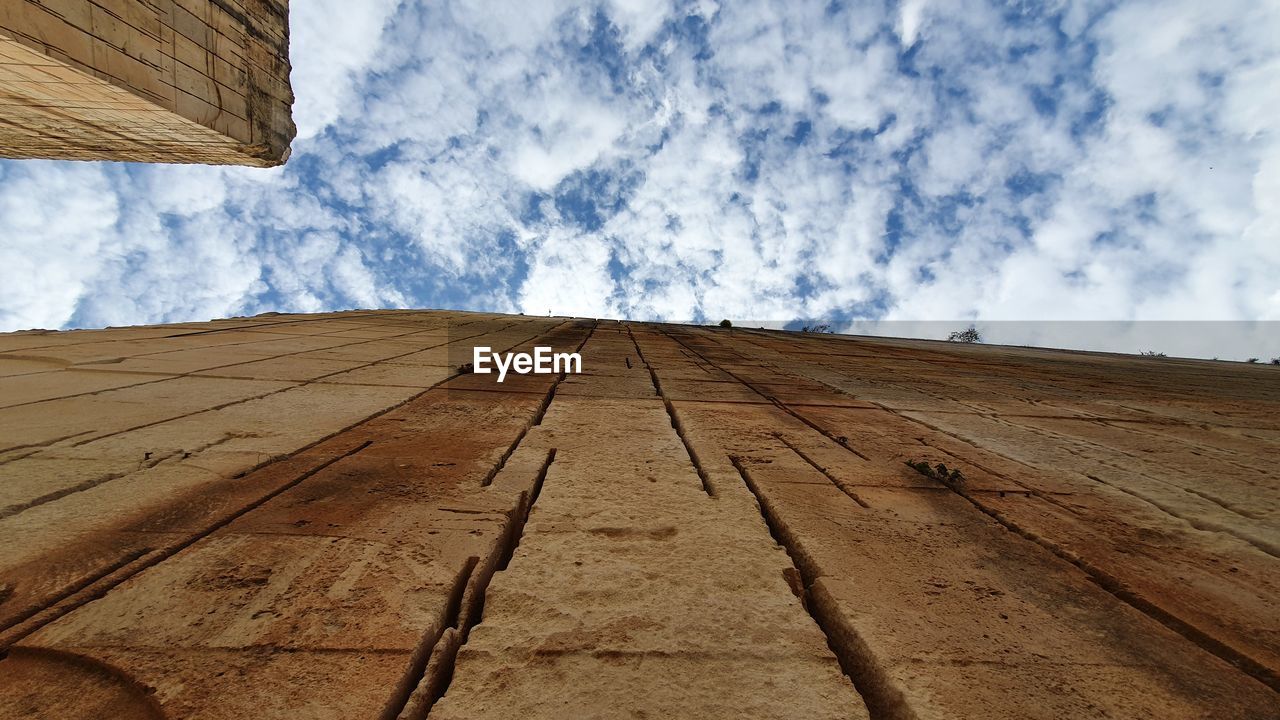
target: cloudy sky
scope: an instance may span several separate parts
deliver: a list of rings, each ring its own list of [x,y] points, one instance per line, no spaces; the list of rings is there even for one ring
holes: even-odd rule
[[[292,56],[298,135],[289,164],[274,170],[33,161],[0,162],[0,329],[92,327],[284,311],[406,306],[688,321],[826,322],[843,329],[856,320],[935,320],[959,323],[1011,320],[1280,320],[1280,4],[1255,0],[1050,1],[912,0],[751,1],[611,0],[602,3],[292,0]]]

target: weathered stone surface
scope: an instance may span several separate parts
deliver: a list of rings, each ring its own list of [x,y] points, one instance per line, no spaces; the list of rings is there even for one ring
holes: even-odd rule
[[[487,593],[484,619],[461,648],[452,686],[431,715],[440,718],[512,717],[771,717],[866,718],[862,703],[787,583],[791,561],[772,541],[758,511],[741,503],[720,502],[707,494],[661,400],[633,391],[654,386],[637,361],[629,374],[609,376],[616,391],[600,386],[602,396],[592,395],[584,382],[573,396],[558,397],[528,442],[555,447],[555,458],[510,567],[495,578]],[[616,355],[635,350],[628,333],[614,329],[598,329],[582,352],[602,369],[617,370]]]
[[[265,168],[285,162],[295,130],[291,115],[293,96],[289,83],[288,0],[7,0],[0,8],[0,157],[251,165]]]
[[[1279,478],[1280,372],[1263,367],[862,338],[442,312],[381,311],[244,318],[172,326],[0,335],[0,593],[0,717],[318,717],[1010,717],[1280,717]],[[497,376],[462,372],[474,345],[529,351],[536,344],[583,353],[583,375]],[[944,481],[907,467],[907,462],[944,463],[963,477]]]

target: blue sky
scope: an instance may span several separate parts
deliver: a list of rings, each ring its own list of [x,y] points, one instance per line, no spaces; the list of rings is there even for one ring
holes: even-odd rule
[[[29,161],[0,163],[0,329],[85,327],[199,319],[263,312],[404,306],[686,321],[827,322],[843,329],[856,320],[1280,320],[1280,6],[1248,0],[1117,2],[856,1],[802,2],[612,0],[602,3],[295,0],[291,5],[298,138],[289,164],[276,170]]]

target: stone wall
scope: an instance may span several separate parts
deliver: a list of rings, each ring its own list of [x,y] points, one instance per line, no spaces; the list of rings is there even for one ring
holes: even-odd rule
[[[186,718],[229,720],[384,718],[399,720],[621,718],[885,719],[1163,718],[1280,719],[1280,367],[1236,363],[813,333],[456,312],[366,310],[95,330],[0,334],[0,717],[68,720]],[[476,373],[474,347],[498,353],[580,352],[580,374]]]
[[[295,132],[291,116],[292,92],[289,85],[287,0],[10,0],[0,5],[0,157],[226,164],[271,166],[283,163]]]

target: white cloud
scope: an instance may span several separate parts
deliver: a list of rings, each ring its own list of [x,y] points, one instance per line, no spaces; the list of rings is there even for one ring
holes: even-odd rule
[[[115,227],[120,215],[117,198],[102,170],[95,165],[34,162],[5,166],[0,197],[0,223],[4,238],[0,245],[0,327],[5,329],[58,328],[71,316],[92,272],[85,259],[113,253],[115,242]]]
[[[610,254],[607,245],[597,236],[555,230],[543,242],[541,252],[537,252],[527,280],[521,290],[518,302],[521,312],[531,315],[546,314],[597,317],[615,317],[619,314],[608,301],[615,286],[606,269]]]
[[[380,39],[384,28],[399,4],[399,0],[361,0],[357,5],[345,0],[295,0],[290,6],[291,83],[296,97],[293,112],[299,139],[310,138],[341,117],[359,98],[354,89],[365,71],[383,49]]]
[[[608,0],[609,15],[617,25],[623,29],[626,48],[633,50],[642,47],[672,14],[673,8],[672,0]]]
[[[897,25],[897,30],[903,46],[909,47],[915,44],[923,22],[926,5],[925,0],[903,0],[900,7]]]
[[[627,127],[625,119],[607,107],[573,95],[571,86],[559,81],[553,85],[554,91],[542,90],[534,112],[528,120],[533,131],[522,138],[513,153],[511,171],[517,179],[540,191],[549,191],[572,172],[590,166],[606,154]]]

